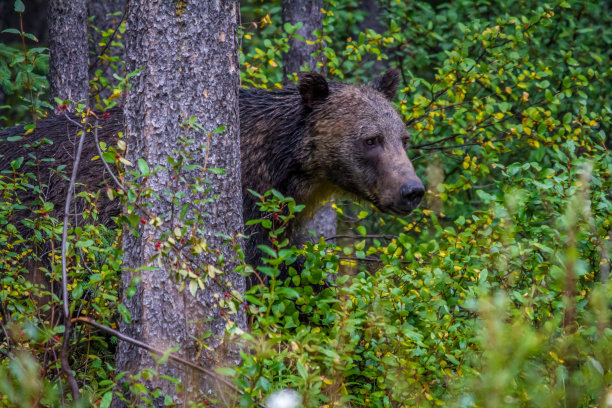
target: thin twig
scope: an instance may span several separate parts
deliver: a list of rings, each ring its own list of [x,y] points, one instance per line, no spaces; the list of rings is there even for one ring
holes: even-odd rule
[[[95,143],[100,159],[108,172],[116,184],[121,190],[127,194],[127,191],[123,185],[116,177],[114,173],[110,168],[110,167],[104,158],[100,146],[98,138],[98,120],[96,120],[94,128],[94,137]]]
[[[70,206],[74,190],[80,160],[86,131],[87,119],[85,119],[85,126],[82,126],[80,137],[69,186],[65,203],[63,227],[61,253],[62,277],[62,285],[63,307],[65,332],[64,330],[62,348],[60,352],[60,358],[62,369],[70,385],[74,401],[77,401],[79,397],[79,390],[78,385],[70,367],[68,359],[68,353],[70,344],[71,324],[67,283],[67,261],[66,263],[68,221],[70,216]]]

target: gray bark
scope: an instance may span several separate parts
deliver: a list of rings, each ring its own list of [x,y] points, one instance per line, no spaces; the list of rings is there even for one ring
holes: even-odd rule
[[[282,13],[283,23],[288,22],[292,24],[303,21],[303,26],[296,33],[311,41],[317,38],[312,34],[315,30],[323,30],[323,15],[320,10],[323,6],[323,0],[310,0],[304,1],[282,0]],[[283,55],[283,72],[286,83],[288,75],[300,71],[305,64],[310,71],[317,71],[317,60],[312,54],[317,51],[317,44],[310,45],[303,41],[294,38],[289,40],[290,50]],[[313,238],[307,231],[314,231],[317,237],[323,236],[328,237],[336,235],[337,226],[336,213],[332,206],[328,203],[318,210],[307,223],[298,241]],[[320,68],[319,72],[324,72],[324,68]]]
[[[287,23],[295,24],[299,22],[303,22],[303,26],[295,33],[313,42],[316,38],[312,33],[316,30],[322,30],[322,19],[323,15],[320,10],[323,8],[323,0],[306,0],[302,1],[288,0],[282,0],[282,15],[283,23]],[[300,72],[301,68],[306,64],[311,71],[317,71],[316,58],[311,55],[318,49],[316,44],[310,45],[303,41],[292,37],[289,41],[290,50],[283,56],[283,71],[285,77],[293,73]]]
[[[226,175],[206,174],[215,187],[206,197],[218,196],[202,209],[209,214],[206,236],[209,245],[221,251],[225,259],[223,281],[232,283],[234,289],[243,292],[245,288],[244,278],[233,272],[237,264],[234,253],[216,234],[235,236],[241,232],[243,224],[240,167],[239,112],[238,97],[240,81],[238,54],[237,24],[238,0],[190,2],[139,0],[131,1],[126,17],[126,54],[129,71],[145,67],[132,81],[125,102],[126,139],[132,162],[144,157],[152,170],[156,165],[167,166],[167,158],[179,145],[179,136],[186,136],[196,140],[192,148],[194,161],[203,165],[206,159],[207,134],[203,132],[181,129],[180,124],[193,115],[209,132],[224,124],[227,128],[223,133],[211,135],[207,166],[227,169]],[[180,356],[204,367],[234,365],[240,362],[237,350],[222,341],[228,316],[222,317],[213,295],[230,290],[210,285],[203,291],[199,290],[195,299],[187,290],[179,292],[176,284],[169,279],[169,267],[164,264],[158,270],[141,272],[142,280],[134,297],[124,302],[132,314],[132,325],[120,324],[121,331],[162,350],[178,344]],[[150,264],[161,231],[155,231],[148,225],[141,225],[139,238],[126,233],[124,241],[124,264],[127,269]],[[209,378],[204,378],[174,363],[167,363],[163,368],[164,374],[180,378],[185,386],[185,395],[180,399],[169,383],[158,384],[178,402],[186,406],[189,399],[196,399],[200,391],[211,395],[219,387]],[[117,370],[133,372],[153,364],[149,353],[120,342],[117,353]],[[152,188],[162,199],[152,200],[151,212],[160,216],[169,212],[170,204],[164,190],[173,183],[171,172],[161,171],[145,180],[143,188]],[[200,352],[192,336],[198,338],[207,330],[211,330],[210,345],[212,351]],[[230,316],[241,329],[246,329],[246,320],[243,312]],[[130,283],[132,273],[123,273],[124,288]],[[201,257],[201,264],[217,262],[213,259]],[[199,194],[185,199],[191,201],[204,198]],[[190,189],[183,185],[181,191],[188,193]],[[170,228],[167,219],[162,231]],[[200,170],[191,176],[202,175]]]
[[[49,5],[48,19],[49,35],[49,67],[50,99],[57,98],[66,100],[79,101],[83,102],[87,100],[88,93],[87,26],[87,9],[85,0],[50,0]]]

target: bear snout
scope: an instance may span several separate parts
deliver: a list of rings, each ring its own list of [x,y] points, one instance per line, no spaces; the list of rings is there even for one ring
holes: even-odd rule
[[[409,212],[417,208],[424,195],[425,191],[423,184],[420,180],[412,180],[403,184],[400,188],[399,192],[401,207],[403,211]]]

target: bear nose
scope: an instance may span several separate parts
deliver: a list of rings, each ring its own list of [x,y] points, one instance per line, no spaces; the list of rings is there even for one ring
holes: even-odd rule
[[[408,203],[411,207],[415,208],[420,202],[424,195],[425,190],[423,184],[419,181],[411,181],[404,184],[400,189],[400,195],[402,199]]]

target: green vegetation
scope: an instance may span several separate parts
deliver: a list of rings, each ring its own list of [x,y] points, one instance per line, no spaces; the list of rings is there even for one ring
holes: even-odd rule
[[[606,0],[532,1],[379,1],[382,30],[367,29],[369,18],[356,0],[327,0],[319,62],[330,78],[364,83],[389,65],[402,71],[401,93],[397,105],[413,135],[409,154],[428,191],[422,207],[405,219],[384,215],[361,203],[335,202],[342,236],[295,249],[275,237],[299,208],[292,200],[269,191],[261,202],[275,216],[262,221],[270,231],[270,243],[261,250],[266,262],[257,272],[271,281],[269,286],[255,286],[243,297],[235,292],[219,298],[228,315],[246,307],[252,331],[231,337],[243,345],[243,365],[220,370],[244,392],[238,406],[254,406],[275,390],[292,387],[302,395],[304,406],[401,407],[455,406],[460,407],[604,407],[612,404],[612,287],[609,283],[612,219],[611,175],[612,9]],[[25,188],[44,190],[44,180],[20,172],[23,160],[0,172],[0,319],[0,406],[71,405],[57,358],[63,327],[57,321],[62,301],[50,290],[27,279],[26,262],[53,261],[45,276],[57,287],[62,277],[57,244],[61,239],[61,222],[50,216],[51,203],[21,203],[18,192]],[[118,291],[121,266],[120,233],[96,222],[95,198],[90,194],[84,225],[70,229],[69,265],[71,309],[111,327],[129,316]],[[281,24],[280,2],[243,1],[242,85],[277,89],[282,79],[281,54],[297,27]],[[7,125],[30,121],[50,106],[44,102],[45,49],[19,48],[0,43],[0,54],[10,59],[0,61],[0,85],[10,98],[3,117]],[[88,404],[108,407],[119,375],[113,371],[116,336],[78,325],[72,341],[72,366]],[[160,377],[156,367],[131,378],[131,406],[149,406],[151,397],[141,384]],[[114,89],[109,99],[98,98],[99,108],[111,107],[127,81],[118,76],[93,80],[92,91]],[[178,274],[187,289],[196,291],[200,275]],[[105,159],[120,168],[123,146],[117,146]],[[17,218],[27,206],[34,209],[22,229]],[[173,260],[173,245],[164,242],[161,255]],[[172,165],[178,176],[189,164],[187,155],[183,162]],[[121,198],[133,203],[134,187]],[[193,404],[208,406],[208,399],[200,397]],[[145,163],[138,163],[141,174],[150,172]],[[288,264],[289,278],[277,278]],[[198,241],[187,243],[196,252]],[[243,264],[245,275],[253,269]]]

